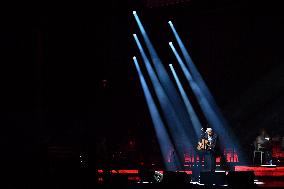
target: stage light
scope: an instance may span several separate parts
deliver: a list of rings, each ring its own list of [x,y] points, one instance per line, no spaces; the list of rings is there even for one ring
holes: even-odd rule
[[[167,163],[168,156],[168,153],[173,146],[170,140],[170,138],[167,132],[159,112],[152,96],[148,86],[141,70],[137,60],[135,56],[133,58],[134,62],[143,90],[150,114],[155,130],[156,134],[159,144],[162,154],[165,165],[167,170],[171,169]]]
[[[172,25],[172,21],[168,21],[168,24]]]
[[[192,89],[192,90],[196,97],[201,108],[202,108],[203,112],[207,119],[210,125],[212,125],[216,131],[217,130],[219,133],[221,129],[219,129],[220,125],[221,124],[219,120],[216,116],[204,94],[202,92],[200,88],[197,84],[193,79],[191,74],[188,70],[183,61],[176,50],[173,44],[170,45],[172,51],[174,54],[188,82]]]
[[[213,118],[219,121],[216,125],[217,128],[220,128],[221,132],[225,134],[230,138],[230,142],[226,141],[232,145],[238,151],[240,159],[242,159],[243,162],[247,161],[243,154],[242,153],[237,142],[236,143],[237,140],[233,134],[227,122],[216,103],[214,98],[198,70],[194,64],[185,46],[175,28],[172,22],[169,23],[169,24],[178,44],[183,56],[186,63],[186,66],[183,62],[184,67],[188,67],[186,69],[190,72],[191,78],[192,79],[194,80],[194,84],[200,89],[200,93],[202,94],[204,99],[205,99],[212,110],[213,114],[215,118]]]
[[[172,45],[174,43],[170,42],[169,41],[169,45]]]
[[[186,48],[178,34],[172,22],[169,24],[172,31],[181,50],[183,56],[185,60],[187,66],[191,73],[193,78],[198,85],[202,91],[206,96],[206,97],[209,101],[211,103],[215,102],[207,86],[202,78],[202,77],[194,64]]]
[[[170,47],[176,58],[188,82],[205,116],[210,126],[212,126],[216,132],[220,136],[219,138],[221,143],[221,149],[224,148],[228,149],[233,148],[238,152],[239,158],[244,158],[242,154],[239,149],[238,143],[233,134],[230,130],[227,125],[224,125],[224,123],[220,116],[216,110],[216,108],[210,101],[201,89],[199,85],[193,77],[191,73],[185,65],[185,64],[176,50],[173,44],[171,44]]]
[[[133,11],[133,15],[136,15],[137,14],[136,11]]]
[[[169,129],[171,137],[175,146],[175,151],[177,152],[178,158],[176,162],[178,167],[180,167],[182,158],[184,159],[184,155],[181,148],[176,146],[178,144],[182,143],[187,147],[192,145],[186,135],[186,131],[184,127],[182,127],[181,122],[177,116],[177,113],[174,108],[159,80],[148,58],[147,57],[145,52],[137,36],[134,36],[135,41],[139,50],[145,65],[156,95],[158,100],[161,107],[161,110],[165,119],[167,125]]]
[[[200,122],[195,111],[194,110],[192,105],[189,100],[185,91],[184,88],[183,88],[179,78],[172,64],[169,64],[169,66],[171,70],[177,85],[184,102],[186,106],[187,110],[188,113],[191,119],[191,122],[194,128],[195,132],[197,136],[200,136],[202,127]]]
[[[170,78],[169,75],[157,53],[144,27],[137,14],[134,15],[134,16],[147,48],[153,64],[153,66],[157,74],[156,74],[160,82],[160,83],[172,105],[174,114],[176,115],[178,120],[181,124],[176,125],[181,131],[181,129],[185,131],[184,133],[189,141],[191,140],[193,141],[196,136],[194,136],[194,132],[192,132],[192,125],[190,125],[190,119],[187,113],[186,108],[181,97],[180,96],[173,82]],[[187,147],[191,147],[193,146],[189,143],[188,142]]]

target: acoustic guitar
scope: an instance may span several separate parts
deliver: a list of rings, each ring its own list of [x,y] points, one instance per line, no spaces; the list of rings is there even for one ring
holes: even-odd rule
[[[209,141],[205,139],[201,139],[201,140],[199,143],[198,141],[197,150],[208,150],[210,146],[210,145]]]

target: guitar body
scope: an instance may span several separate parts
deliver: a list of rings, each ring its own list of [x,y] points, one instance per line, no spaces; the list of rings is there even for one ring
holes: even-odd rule
[[[208,150],[209,148],[209,141],[205,139],[200,139],[202,140],[198,143],[197,148],[197,150]]]

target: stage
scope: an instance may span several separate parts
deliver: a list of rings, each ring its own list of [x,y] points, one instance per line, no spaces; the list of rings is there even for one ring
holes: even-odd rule
[[[255,186],[263,188],[280,188],[284,187],[284,166],[279,166],[272,165],[268,166],[234,166],[234,170],[230,172],[235,172],[239,173],[242,172],[244,173],[253,172],[255,177],[254,178],[254,182]],[[129,183],[144,184],[148,184],[155,183],[157,182],[146,181],[145,179],[141,178],[141,172],[143,171],[136,169],[120,169],[118,170],[112,170],[110,171],[111,175],[115,176],[116,175],[120,175],[124,177],[124,178],[127,177]],[[97,170],[98,176],[98,183],[99,183],[103,184],[104,180],[104,176],[103,176],[105,172],[102,170]],[[190,181],[186,184],[191,184],[194,186],[198,187],[202,186],[206,186],[206,184],[203,184],[199,182],[194,182]],[[161,174],[161,175],[165,174],[165,171],[161,170],[152,170],[148,172],[152,172],[154,174]],[[192,175],[192,170],[187,170],[185,171],[175,171],[178,172],[184,172],[189,176],[188,178],[190,179]],[[229,172],[230,171],[221,170],[219,167],[216,172],[217,173],[223,173],[228,176]],[[229,187],[227,183],[217,186],[220,187],[225,187],[223,188]]]

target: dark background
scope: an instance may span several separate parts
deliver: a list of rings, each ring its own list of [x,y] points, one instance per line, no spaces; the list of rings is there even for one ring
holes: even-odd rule
[[[22,168],[22,173],[31,168],[48,167],[48,146],[67,146],[77,153],[88,152],[90,157],[94,154],[96,141],[104,136],[107,138],[112,150],[124,149],[130,138],[137,138],[139,157],[144,160],[159,159],[158,151],[148,147],[156,141],[148,111],[136,72],[131,60],[133,55],[140,57],[131,34],[139,32],[132,14],[132,9],[137,11],[161,58],[166,65],[175,61],[167,45],[169,41],[174,39],[167,24],[168,19],[172,20],[190,52],[193,60],[203,76],[221,109],[238,136],[245,136],[241,142],[249,145],[261,127],[269,128],[271,132],[283,134],[283,90],[284,86],[283,63],[283,14],[277,10],[277,5],[268,3],[255,5],[240,1],[194,1],[150,7],[146,1],[118,1],[112,0],[99,2],[96,6],[86,5],[73,5],[69,7],[59,8],[40,6],[36,10],[24,12],[13,11],[1,18],[0,45],[1,106],[0,121],[1,164],[9,170]],[[89,158],[90,164],[93,158]]]

